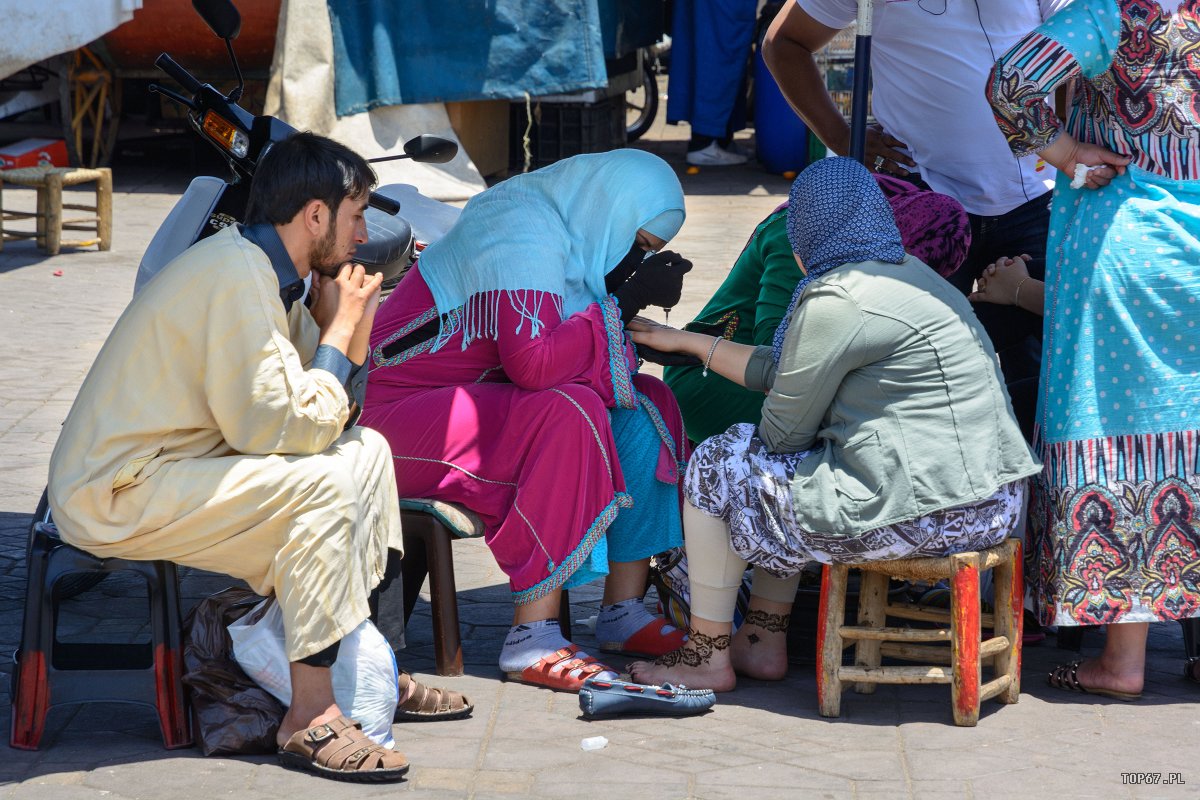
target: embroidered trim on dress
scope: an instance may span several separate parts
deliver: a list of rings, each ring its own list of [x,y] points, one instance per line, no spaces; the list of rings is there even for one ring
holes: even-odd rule
[[[608,347],[610,373],[617,408],[632,409],[637,406],[632,385],[632,375],[625,357],[625,335],[621,319],[619,306],[615,298],[609,295],[599,302],[603,317]]]
[[[604,459],[610,480],[613,476],[611,462],[610,458],[596,427],[588,415],[575,399],[560,389],[553,388],[549,390],[563,397],[577,409],[591,430]]]
[[[433,339],[428,339],[389,358],[384,358],[383,349],[393,342],[408,335],[437,316],[437,309],[432,307],[426,309],[418,316],[408,322],[397,331],[375,346],[371,351],[371,359],[377,367],[393,367],[427,351],[433,346]]]
[[[446,466],[459,471],[463,473],[469,477],[482,482],[513,487],[517,487],[518,483],[487,479],[475,474],[470,471],[451,462],[439,459],[409,456],[395,455],[391,457],[396,460],[403,460],[438,464]]]
[[[512,592],[515,605],[525,605],[541,599],[562,586],[570,576],[579,569],[616,517],[620,508],[632,508],[633,504],[632,496],[624,492],[618,492],[610,503],[604,508],[591,525],[579,544],[551,573],[548,577],[528,589]]]
[[[668,452],[678,460],[678,453],[674,439],[666,425],[661,413],[650,399],[638,390],[634,389],[634,393],[639,404],[646,412]],[[682,471],[676,470],[677,479],[670,483],[678,483],[678,476]]]

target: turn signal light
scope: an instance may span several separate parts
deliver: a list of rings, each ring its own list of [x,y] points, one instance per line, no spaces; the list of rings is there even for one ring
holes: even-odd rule
[[[210,110],[204,116],[202,127],[204,133],[223,147],[236,157],[243,158],[247,155],[249,144],[248,136],[215,112]]]

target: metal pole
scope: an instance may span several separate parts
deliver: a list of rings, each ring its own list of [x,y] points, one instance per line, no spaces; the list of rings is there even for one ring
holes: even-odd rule
[[[859,0],[857,16],[851,122],[850,157],[863,162],[865,158],[865,134],[870,82],[870,53],[874,0]]]

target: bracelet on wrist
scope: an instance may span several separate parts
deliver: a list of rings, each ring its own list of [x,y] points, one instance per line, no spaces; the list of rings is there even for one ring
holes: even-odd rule
[[[1020,290],[1024,283],[1031,277],[1027,275],[1019,281],[1015,289],[1014,294],[1013,305],[1019,307],[1020,307],[1019,300],[1019,294]]]
[[[702,377],[707,377],[712,359],[718,344],[722,341],[722,337],[716,336],[708,352],[706,360],[705,360],[702,372]]]

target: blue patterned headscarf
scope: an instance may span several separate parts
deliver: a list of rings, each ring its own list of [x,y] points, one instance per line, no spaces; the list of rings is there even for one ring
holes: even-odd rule
[[[521,314],[531,337],[539,333],[538,314],[543,303],[553,303],[563,319],[606,296],[604,277],[629,251],[640,228],[666,241],[674,237],[684,222],[684,194],[673,168],[656,155],[633,148],[573,157],[537,171],[513,177],[473,197],[447,235],[423,251],[418,266],[432,294],[443,323],[437,346],[441,346],[457,330],[463,330],[463,348],[476,338],[497,338],[498,303],[503,299]]]
[[[773,339],[773,358],[778,365],[787,330],[799,299],[811,281],[829,271],[842,265],[873,260],[899,264],[905,259],[905,252],[892,210],[877,183],[858,161],[843,157],[821,159],[807,167],[795,180],[790,190],[787,217],[787,233],[792,250],[800,259],[804,275],[796,287],[787,310]]]

